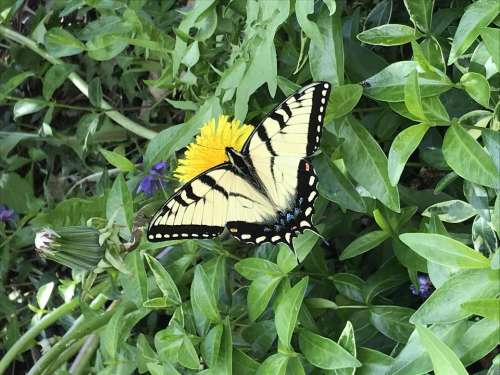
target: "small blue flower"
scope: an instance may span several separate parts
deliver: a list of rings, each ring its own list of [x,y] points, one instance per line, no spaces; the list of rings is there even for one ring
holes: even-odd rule
[[[143,192],[147,197],[151,196],[159,189],[163,187],[163,176],[165,172],[168,167],[168,163],[165,161],[161,161],[152,166],[149,170],[147,175],[143,178],[139,184],[137,189],[137,193]]]
[[[432,294],[433,288],[432,284],[427,274],[421,274],[417,276],[418,284],[418,291],[416,286],[412,284],[410,287],[410,289],[413,295],[418,296],[423,298],[427,298]]]
[[[0,221],[6,222],[5,223],[14,221],[16,217],[15,211],[14,210],[9,208],[5,205],[0,205]]]

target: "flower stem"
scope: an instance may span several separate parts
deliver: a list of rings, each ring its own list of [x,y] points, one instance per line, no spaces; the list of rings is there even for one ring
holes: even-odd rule
[[[99,345],[99,336],[95,334],[88,336],[84,344],[81,349],[71,366],[69,372],[72,375],[83,375],[85,371],[88,366],[88,363],[94,354]]]
[[[57,308],[43,318],[36,324],[29,329],[26,333],[19,338],[0,361],[0,374],[3,374],[7,369],[10,364],[16,357],[19,354],[28,346],[30,342],[36,338],[43,330],[51,325],[61,318],[69,313],[79,306],[79,302],[76,298],[66,303]]]
[[[124,116],[120,113],[112,109],[111,105],[102,99],[100,108],[105,110],[105,114],[121,126],[137,135],[147,139],[151,139],[158,133],[140,125]],[[48,61],[53,64],[63,64],[62,60],[51,55],[43,49],[33,40],[15,31],[0,25],[0,34],[9,39],[30,49]],[[68,77],[73,83],[85,96],[89,97],[88,87],[87,83],[75,72],[71,72]]]

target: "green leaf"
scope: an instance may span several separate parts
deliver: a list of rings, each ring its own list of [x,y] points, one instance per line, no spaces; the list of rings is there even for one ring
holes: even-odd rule
[[[340,205],[342,208],[352,210],[358,212],[366,212],[365,202],[355,188],[353,184],[337,167],[334,163],[330,162],[326,156],[323,154],[313,159],[314,167],[319,177],[318,188],[319,193],[327,199]]]
[[[450,278],[427,299],[414,314],[410,320],[411,323],[430,324],[434,323],[441,324],[445,324],[455,322],[463,319],[469,317],[471,313],[461,308],[462,304],[473,299],[492,298],[496,297],[498,286],[498,271],[485,269],[459,271]]]
[[[198,44],[198,41],[194,41],[187,49],[186,53],[183,57],[181,62],[189,68],[193,66],[199,61],[200,55]]]
[[[62,28],[51,28],[45,35],[45,45],[48,51],[52,56],[57,57],[63,57],[70,56],[78,54],[84,50],[85,46],[69,32]]]
[[[235,264],[236,271],[249,280],[254,280],[261,276],[265,275],[273,277],[278,277],[283,275],[283,273],[279,267],[274,263],[264,259],[258,258],[247,258],[242,260]]]
[[[36,294],[36,298],[38,306],[41,309],[45,309],[49,300],[55,285],[55,283],[54,282],[50,282],[43,285],[37,290]]]
[[[338,340],[338,344],[348,352],[354,357],[356,358],[357,354],[356,344],[355,340],[354,329],[352,323],[348,320]],[[354,375],[357,369],[353,368],[344,368],[333,370],[335,375]]]
[[[463,15],[455,32],[448,60],[448,65],[453,64],[471,45],[479,35],[483,27],[488,26],[489,23],[495,19],[499,12],[497,0],[478,0],[467,7]]]
[[[387,159],[379,145],[372,136],[358,121],[351,117],[345,120],[342,124],[339,132],[339,136],[345,139],[342,145],[342,152],[348,171],[354,178],[359,183],[386,206],[394,211],[399,212],[400,208],[398,190],[390,184],[387,168]]]
[[[329,10],[329,15],[331,16],[335,13],[336,9],[336,1],[334,0],[323,0],[323,1],[328,8]]]
[[[243,352],[239,349],[235,348],[233,352],[233,374],[249,375],[253,375],[257,373],[257,370],[259,366],[259,363]]]
[[[282,354],[278,353],[268,357],[259,367],[255,375],[285,375],[289,358]]]
[[[220,321],[220,316],[215,297],[206,274],[201,265],[196,266],[192,284],[191,285],[191,304],[210,321],[214,323]]]
[[[93,60],[102,61],[110,60],[118,55],[129,45],[128,40],[120,36],[113,33],[107,33],[105,34],[97,35],[88,41],[85,46],[88,52],[88,56]]]
[[[95,77],[89,82],[88,95],[89,100],[93,106],[94,106],[100,109],[103,95],[102,91],[101,82],[101,81],[99,77]]]
[[[414,29],[408,26],[399,24],[386,24],[364,31],[356,36],[361,42],[372,45],[391,46],[406,44],[417,37]]]
[[[481,29],[480,34],[483,41],[495,65],[496,65],[497,71],[500,71],[500,47],[497,40],[500,40],[500,29],[498,28],[486,27]]]
[[[391,357],[381,352],[372,349],[361,347],[358,351],[358,360],[362,363],[362,367],[356,369],[356,375],[385,375],[389,373],[389,370],[395,360]]]
[[[152,375],[163,375],[167,374],[172,375],[182,375],[169,363],[165,363],[161,365],[155,363],[149,362],[146,365],[148,370],[151,374]]]
[[[418,119],[422,121],[426,121],[426,118],[423,107],[422,100],[420,93],[420,89],[418,83],[418,79],[417,72],[415,69],[408,77],[404,90],[404,100],[406,107],[410,113],[414,115]]]
[[[222,375],[231,375],[233,372],[233,345],[231,327],[229,320],[229,317],[226,317],[223,324],[223,334],[221,342],[221,347],[219,351],[219,355],[213,369],[213,373]]]
[[[490,86],[487,79],[482,75],[478,73],[472,72],[468,72],[463,75],[460,80],[460,83],[465,90],[469,95],[469,96],[484,107],[489,108],[490,92]]]
[[[418,64],[414,61],[399,61],[388,66],[376,74],[364,81],[365,85],[364,94],[374,99],[389,102],[400,102],[404,100],[404,88],[407,81],[407,77],[416,69]],[[421,96],[426,97],[438,95],[451,89],[453,85],[451,81],[445,77],[435,78],[437,77],[428,78],[420,74],[418,81]]]
[[[115,224],[120,226],[120,236],[126,240],[129,240],[131,235],[132,222],[133,218],[133,198],[124,179],[123,175],[120,174],[115,180],[109,193],[106,204],[106,216],[108,220],[114,219]]]
[[[157,259],[147,254],[145,256],[149,266],[152,272],[156,282],[163,295],[174,301],[177,305],[181,305],[182,301],[180,294],[174,281],[168,272]]]
[[[427,121],[431,122],[442,123],[449,123],[450,119],[448,113],[446,109],[440,100],[438,96],[431,97],[421,98],[422,108],[423,106],[423,112]],[[418,118],[409,111],[404,102],[390,102],[389,105],[392,110],[405,117],[417,122],[420,122],[420,119]]]
[[[445,344],[429,329],[421,325],[416,325],[416,329],[422,342],[430,356],[433,364],[434,371],[436,375],[446,375],[450,374],[463,375],[468,375],[467,371],[453,351]]]
[[[417,233],[407,233],[399,236],[402,241],[413,250],[428,260],[432,262],[446,266],[464,269],[471,268],[489,268],[489,260],[480,253],[453,239],[439,234]]]
[[[298,23],[306,35],[312,40],[319,46],[323,46],[323,42],[320,30],[316,24],[308,19],[308,16],[314,12],[314,0],[303,0],[295,3],[295,11]]]
[[[475,183],[497,189],[500,189],[500,179],[498,179],[498,172],[492,159],[476,140],[464,129],[460,125],[454,124],[446,132],[443,143],[443,151],[444,157],[448,165],[461,177]]]
[[[195,348],[190,338],[186,335],[183,339],[178,355],[178,359],[180,364],[185,367],[194,370],[198,370],[200,366],[199,358]]]
[[[13,108],[13,113],[14,119],[27,115],[35,113],[46,107],[47,104],[37,100],[29,99],[23,99],[16,102]]]
[[[332,340],[303,329],[300,331],[299,338],[299,346],[307,361],[317,367],[330,370],[343,368],[360,367],[361,363],[346,350]]]
[[[334,87],[343,84],[344,76],[344,51],[342,33],[342,24],[340,14],[342,12],[336,12],[331,16],[327,8],[322,6],[317,17],[317,25],[320,31],[321,43],[316,42],[313,38],[310,44],[308,55],[309,59],[309,67],[313,80],[322,80],[331,83]]]
[[[388,160],[388,174],[390,182],[392,186],[397,186],[405,165],[412,153],[415,151],[430,127],[425,124],[417,124],[419,125],[414,125],[407,128],[398,134],[394,139],[389,151]]]
[[[284,244],[279,244],[278,249],[277,264],[279,268],[284,274],[288,273],[298,266],[296,254],[295,254],[290,247]]]
[[[339,292],[348,298],[363,304],[364,300],[362,291],[365,286],[365,281],[355,275],[347,273],[335,273],[331,278],[335,286]]]
[[[280,343],[286,348],[290,348],[291,339],[294,330],[305,293],[309,278],[305,277],[283,295],[276,309],[275,316],[275,321],[276,329]]]
[[[65,64],[57,64],[51,66],[47,71],[43,79],[43,96],[46,100],[50,100],[55,90],[63,84],[68,76],[74,69],[73,65]]]
[[[386,239],[390,238],[390,234],[386,233],[385,231],[377,230],[365,234],[357,238],[346,247],[340,256],[340,260],[344,260],[349,259],[362,254],[376,247],[386,240]]]
[[[267,307],[272,296],[276,288],[282,279],[282,276],[272,276],[264,275],[255,279],[251,284],[248,293],[247,302],[247,306],[250,320],[255,321],[264,311]]]
[[[221,344],[222,336],[224,329],[223,324],[218,324],[211,329],[205,337],[200,347],[202,355],[205,361],[210,368],[214,367],[219,355],[219,352]]]
[[[464,302],[461,306],[463,309],[475,315],[479,315],[492,320],[500,320],[500,299],[496,298],[489,298],[487,299],[475,299]]]
[[[372,306],[370,309],[370,321],[377,330],[394,341],[402,343],[406,343],[414,328],[409,319],[415,311],[409,308],[398,306]]]
[[[467,220],[472,217],[476,215],[477,213],[473,206],[466,202],[459,200],[450,200],[448,201],[440,202],[430,206],[426,208],[422,214],[422,216],[430,217],[434,215],[438,217],[442,221],[450,223],[459,223]]]
[[[0,102],[4,101],[5,96],[10,94],[11,92],[28,78],[34,75],[34,73],[29,71],[27,72],[20,73],[11,77],[5,82],[3,82],[0,86]]]
[[[342,117],[347,114],[351,112],[359,101],[363,93],[363,89],[361,85],[357,84],[347,84],[345,85],[337,86],[332,89],[328,103],[326,115],[325,123],[329,123],[332,119],[336,119]]]
[[[412,21],[415,26],[425,33],[429,32],[431,29],[432,12],[434,3],[434,0],[422,0],[420,1],[404,0],[405,7],[406,7]]]
[[[126,255],[124,262],[126,267],[129,270],[130,274],[119,274],[119,279],[121,286],[122,284],[123,291],[127,299],[133,302],[138,306],[141,306],[148,298],[148,293],[147,276],[144,265],[143,260],[139,251],[135,250]]]
[[[122,155],[115,152],[106,150],[101,148],[99,151],[101,152],[101,153],[109,163],[123,172],[131,172],[135,170],[135,166],[132,162]]]

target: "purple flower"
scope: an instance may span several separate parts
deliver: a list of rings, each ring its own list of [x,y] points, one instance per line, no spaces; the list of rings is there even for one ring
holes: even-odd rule
[[[0,221],[6,222],[5,223],[14,221],[16,216],[15,212],[13,209],[9,209],[6,205],[0,205]]]
[[[427,274],[420,274],[417,278],[418,283],[418,287],[412,284],[410,287],[410,289],[413,295],[418,296],[422,298],[427,298],[432,294],[433,288],[432,284]]]
[[[163,187],[163,176],[165,172],[168,167],[168,163],[165,161],[161,161],[152,166],[149,170],[147,175],[143,178],[139,184],[137,189],[137,193],[143,192],[147,196],[151,196],[159,189]]]

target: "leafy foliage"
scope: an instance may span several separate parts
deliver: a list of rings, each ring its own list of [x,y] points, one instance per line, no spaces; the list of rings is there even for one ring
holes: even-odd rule
[[[250,0],[218,1],[82,0],[46,2],[0,1],[0,328],[0,373],[59,374],[337,374],[494,374],[498,369],[499,274],[500,190],[500,91],[499,10],[497,0],[419,1]],[[315,221],[326,242],[308,231],[295,240],[296,255],[285,245],[248,247],[226,235],[214,240],[150,243],[140,235],[151,214],[178,185],[172,175],[179,152],[191,141],[203,123],[223,113],[254,125],[282,99],[310,80],[327,80],[333,85],[320,152],[312,159],[320,179]],[[51,259],[76,249],[85,265],[86,246],[93,246],[104,254],[94,270],[69,269],[34,253],[35,232],[47,227],[60,231],[73,226],[94,228],[95,239],[73,237],[74,243]],[[39,235],[37,247],[41,252],[59,242]]]

